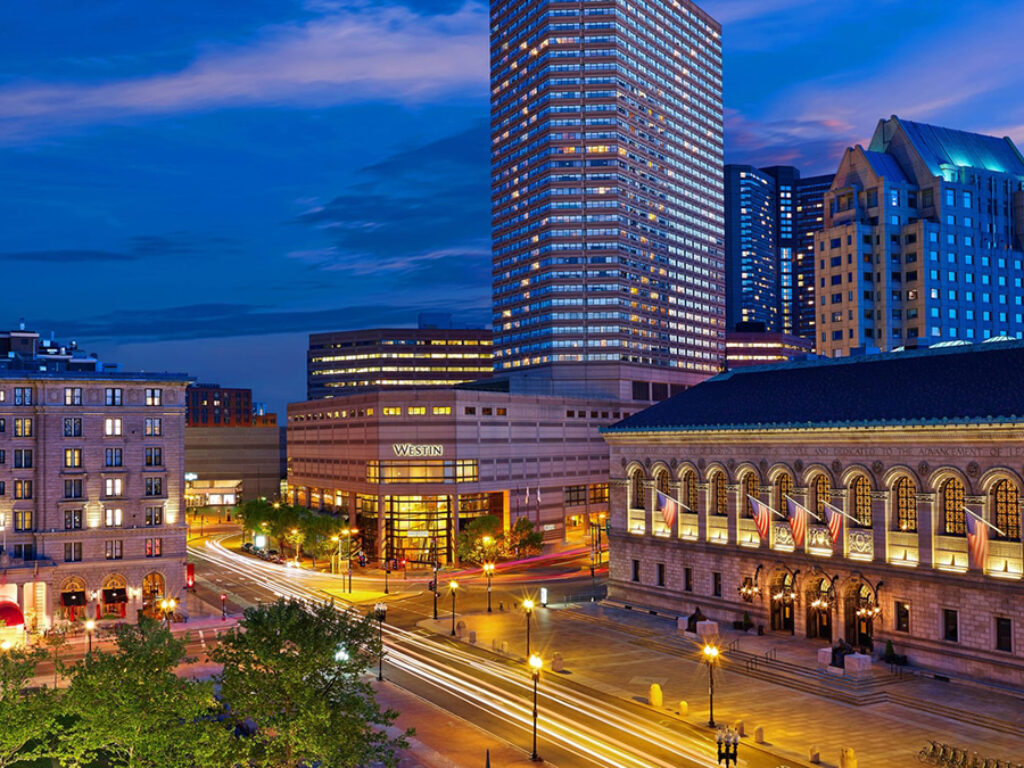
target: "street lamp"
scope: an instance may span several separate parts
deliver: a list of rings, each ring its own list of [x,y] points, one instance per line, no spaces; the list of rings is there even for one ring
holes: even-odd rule
[[[739,734],[731,728],[725,728],[718,731],[716,738],[717,746],[718,764],[722,766],[723,760],[726,768],[731,764],[736,767],[738,763],[737,753],[738,755]]]
[[[533,709],[532,713],[533,723],[533,742],[532,747],[531,760],[535,762],[540,762],[542,761],[537,752],[537,732],[538,710],[538,685],[541,669],[543,665],[542,658],[538,655],[534,654],[529,656],[528,663],[531,671],[533,682]]]
[[[170,629],[171,616],[175,610],[176,602],[173,598],[162,599],[160,605],[164,615],[167,629]]]
[[[384,567],[385,581],[385,588],[384,593],[389,595],[389,584],[390,564],[389,560],[385,559]]]
[[[221,618],[222,622],[226,621],[227,613],[226,604],[227,596],[224,592],[220,594],[221,610]]]
[[[491,599],[492,585],[492,579],[495,569],[495,564],[490,562],[483,564],[483,570],[487,580],[487,612],[492,612],[492,603]]]
[[[531,616],[535,605],[533,600],[527,597],[523,602],[523,606],[526,616],[526,656],[530,658],[531,650]]]
[[[713,668],[718,661],[720,656],[720,652],[718,647],[707,642],[703,647],[702,651],[704,661],[708,665],[709,675],[709,727],[717,727],[714,721],[713,708]]]
[[[338,551],[337,555],[338,569],[340,572],[341,544],[343,534],[345,536],[347,544],[347,567],[348,585],[347,590],[350,595],[352,592],[352,536],[358,533],[358,529],[354,528],[345,528],[340,531],[340,535],[332,536],[331,540],[338,543]]]
[[[438,578],[439,564],[435,558],[433,565],[433,581],[431,582],[433,594],[433,619],[438,621],[438,599],[439,589]]]
[[[374,613],[378,623],[380,651],[379,658],[379,664],[378,681],[383,681],[383,666],[384,648],[382,638],[382,627],[386,618],[387,610],[387,604],[383,602],[377,602],[374,607]]]
[[[452,623],[451,636],[456,636],[456,631],[455,621],[456,619],[456,592],[458,588],[458,583],[454,580],[450,580],[449,587],[451,593],[452,603]]]
[[[91,654],[92,650],[92,638],[96,625],[95,621],[92,619],[87,619],[84,625],[86,633],[88,638],[88,653]]]

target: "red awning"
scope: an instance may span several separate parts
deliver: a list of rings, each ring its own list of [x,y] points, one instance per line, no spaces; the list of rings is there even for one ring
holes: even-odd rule
[[[0,619],[6,627],[11,627],[24,625],[24,618],[22,612],[16,603],[8,601],[0,601]]]

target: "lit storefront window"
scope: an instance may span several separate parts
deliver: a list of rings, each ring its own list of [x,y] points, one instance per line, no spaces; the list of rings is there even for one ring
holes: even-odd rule
[[[474,482],[479,480],[477,460],[431,460],[418,462],[373,461],[367,462],[366,477],[369,483],[429,483]]]

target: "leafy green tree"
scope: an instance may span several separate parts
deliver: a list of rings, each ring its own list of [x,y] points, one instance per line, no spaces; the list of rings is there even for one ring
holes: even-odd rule
[[[61,659],[62,648],[68,643],[65,631],[52,630],[44,637],[44,643],[48,650],[48,656],[52,663],[54,668],[54,688],[56,689],[58,685],[59,677],[63,667]]]
[[[514,557],[519,558],[538,554],[542,551],[543,539],[543,534],[535,530],[533,522],[529,518],[521,517],[516,520],[507,538],[507,543],[509,550]]]
[[[300,508],[281,503],[272,505],[271,511],[263,527],[277,541],[278,549],[283,550],[283,545],[291,531],[297,527],[299,520]]]
[[[371,618],[356,619],[330,605],[304,606],[296,601],[283,601],[246,610],[238,628],[226,634],[210,656],[224,667],[219,682],[233,721],[240,725],[249,719],[259,725],[254,736],[239,741],[238,761],[243,764],[279,768],[295,768],[317,764],[326,766],[397,765],[396,750],[405,746],[404,738],[391,739],[384,730],[398,717],[392,710],[381,710],[363,673],[376,661],[380,648]]]
[[[501,521],[494,515],[483,515],[468,522],[460,532],[457,546],[459,558],[464,561],[479,563],[486,561],[493,561],[501,555],[504,542]]]
[[[49,745],[49,738],[55,729],[58,712],[57,691],[44,688],[33,690],[26,688],[34,677],[36,665],[48,655],[41,649],[28,650],[17,648],[0,653],[0,768],[8,768],[16,763],[27,762],[45,754]]]
[[[62,709],[68,725],[56,731],[56,744],[51,754],[64,766],[104,765],[110,768],[189,768],[233,765],[236,740],[227,725],[216,718],[222,709],[214,696],[213,683],[180,679],[174,672],[185,657],[185,644],[152,619],[145,619],[138,625],[121,624],[115,628],[116,650],[112,652],[94,651],[72,668],[70,684],[62,697]]]
[[[274,510],[272,504],[263,499],[253,499],[247,501],[238,509],[236,514],[243,527],[243,531],[247,531],[254,534],[262,528],[263,524],[267,522]]]

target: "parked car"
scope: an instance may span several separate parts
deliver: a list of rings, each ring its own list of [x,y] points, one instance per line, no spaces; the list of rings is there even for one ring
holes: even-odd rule
[[[250,542],[246,542],[242,545],[242,549],[247,552],[253,552],[253,544]]]

